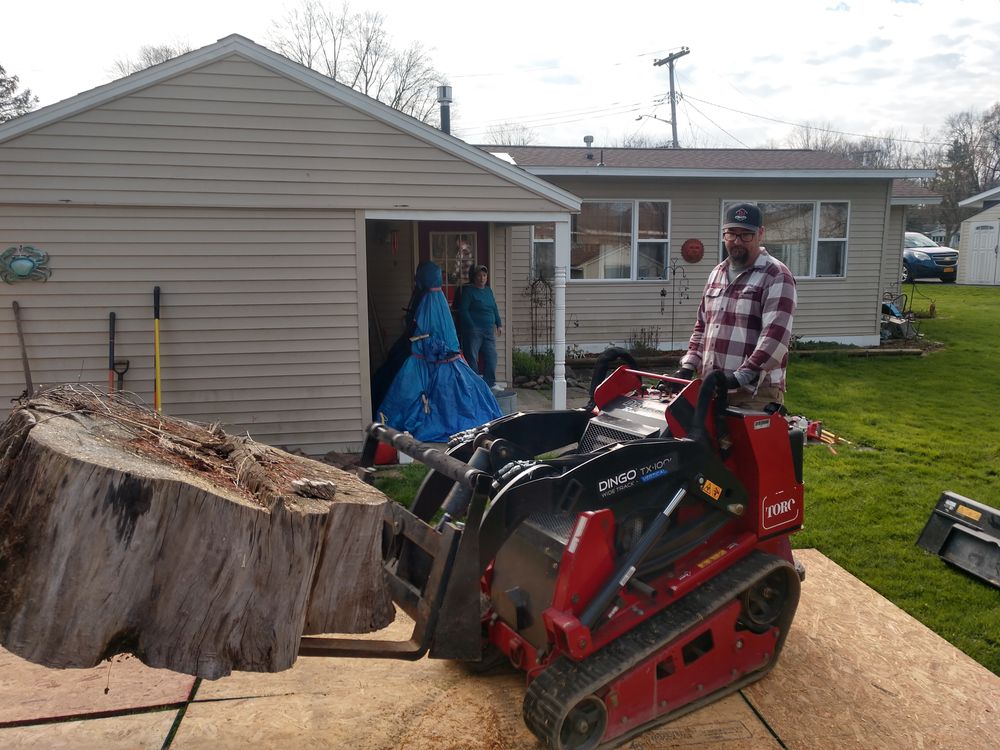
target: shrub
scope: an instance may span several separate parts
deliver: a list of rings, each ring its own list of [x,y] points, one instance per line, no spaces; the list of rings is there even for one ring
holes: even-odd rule
[[[543,353],[514,349],[513,354],[513,373],[515,377],[522,376],[533,379],[543,375],[552,375],[554,371],[554,355],[551,349]]]

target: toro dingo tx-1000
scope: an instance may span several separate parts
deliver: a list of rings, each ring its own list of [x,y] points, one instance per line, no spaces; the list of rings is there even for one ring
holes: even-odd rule
[[[787,537],[803,524],[802,436],[779,415],[727,407],[723,374],[689,382],[620,367],[593,392],[595,408],[511,414],[457,437],[445,452],[381,425],[370,425],[362,463],[370,466],[379,440],[426,463],[430,469],[409,509],[388,502],[383,537],[384,566],[395,603],[417,623],[410,642],[305,637],[302,654],[418,658],[424,655],[478,662],[482,667],[506,661],[527,673],[523,718],[532,732],[555,750],[613,747],[650,728],[706,704],[763,676],[773,667],[787,635],[799,598],[800,582]]]

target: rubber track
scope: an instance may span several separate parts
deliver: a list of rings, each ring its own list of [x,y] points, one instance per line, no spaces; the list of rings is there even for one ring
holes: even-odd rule
[[[523,718],[529,729],[550,747],[556,747],[555,740],[564,717],[580,701],[638,665],[661,648],[695,627],[709,615],[730,602],[751,584],[788,563],[780,558],[756,551],[707,583],[579,663],[565,656],[559,657],[534,680],[527,690],[523,705]],[[651,727],[667,720],[668,716],[662,716],[600,747],[612,747]],[[714,695],[695,702],[700,705],[715,699]],[[743,685],[751,680],[739,680]]]

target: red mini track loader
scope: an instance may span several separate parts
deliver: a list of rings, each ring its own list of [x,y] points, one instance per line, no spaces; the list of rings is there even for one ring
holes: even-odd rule
[[[689,382],[621,367],[593,391],[594,408],[510,414],[460,436],[444,452],[382,425],[370,425],[362,463],[370,466],[379,440],[425,463],[430,469],[409,510],[389,502],[383,533],[384,566],[395,603],[417,623],[410,642],[303,637],[300,654],[416,658],[425,655],[475,662],[483,668],[506,660],[527,675],[523,715],[528,728],[553,750],[611,748],[658,724],[695,709],[762,677],[775,665],[799,600],[800,579],[787,537],[803,524],[802,437],[781,415],[727,407],[723,374]]]

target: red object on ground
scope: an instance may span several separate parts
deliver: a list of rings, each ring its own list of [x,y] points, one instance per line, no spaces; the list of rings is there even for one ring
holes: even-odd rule
[[[376,448],[374,463],[376,465],[393,465],[398,463],[398,455],[395,448],[385,443],[379,443]]]

